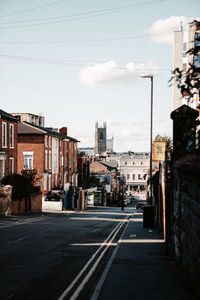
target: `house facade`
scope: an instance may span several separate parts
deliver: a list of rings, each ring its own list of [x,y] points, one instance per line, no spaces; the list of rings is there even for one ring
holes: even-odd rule
[[[14,117],[6,112],[2,110],[0,110],[0,181],[4,176],[18,172],[17,171],[17,138],[18,122],[17,118]]]
[[[128,194],[136,195],[139,194],[143,194],[145,198],[147,182],[149,170],[150,162],[150,155],[147,153],[137,153],[129,155],[125,154],[121,154],[111,155],[105,158],[109,162],[116,161],[118,165],[118,170],[120,174],[121,177],[125,179],[126,183],[126,189]]]
[[[17,169],[19,174],[24,169],[32,170],[37,169],[37,184],[41,187],[41,191],[46,192],[56,189],[62,188],[66,190],[71,186],[76,187],[78,175],[77,172],[77,140],[66,135],[67,131],[67,128],[61,128],[60,131],[56,131],[51,128],[49,128],[38,126],[25,122],[20,122],[18,129],[18,164]]]

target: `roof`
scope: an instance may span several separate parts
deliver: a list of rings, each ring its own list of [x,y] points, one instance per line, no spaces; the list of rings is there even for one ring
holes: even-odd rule
[[[10,121],[18,122],[18,119],[10,114],[0,109],[0,117],[3,119],[12,120]]]
[[[108,166],[113,168],[117,168],[118,166],[118,162],[116,161],[107,161],[102,163],[104,163],[104,164]]]
[[[36,128],[33,126],[29,124],[21,123],[21,121],[18,125],[18,134],[29,134],[44,135],[46,132],[45,131],[38,128]]]
[[[100,161],[96,161],[98,162],[105,166],[109,171],[112,171],[114,168],[116,171],[117,167],[118,166],[112,166],[112,163],[111,165],[106,162]],[[109,161],[109,163],[110,163],[110,162]]]
[[[56,131],[49,128],[37,125],[36,125],[26,122],[23,123],[25,124],[39,130],[44,133],[48,133],[47,134],[52,136],[61,138],[66,139],[68,139],[72,141],[79,142],[78,140],[72,137],[65,135],[62,134]]]

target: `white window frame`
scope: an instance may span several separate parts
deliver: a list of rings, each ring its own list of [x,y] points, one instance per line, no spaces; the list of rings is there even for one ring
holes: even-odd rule
[[[9,174],[12,174],[10,175],[14,174],[14,159],[15,158],[11,157],[9,159]]]
[[[48,147],[48,137],[49,136],[45,135],[45,147]]]
[[[49,136],[49,146],[51,149],[52,145],[52,138],[53,137]]]
[[[28,152],[23,152],[24,158],[24,169],[33,170],[34,166],[33,168],[33,156],[34,152],[32,152],[26,151]],[[28,167],[25,167],[25,159],[28,159]],[[30,168],[30,161],[32,161],[31,166]],[[29,158],[26,158],[26,156],[29,156]]]
[[[7,123],[6,122],[2,122],[2,148],[7,148]],[[5,140],[4,138],[5,136]]]
[[[49,169],[48,168],[48,150],[45,150],[45,170]]]
[[[13,124],[9,124],[9,148],[15,149],[14,148],[14,125]]]
[[[0,154],[0,161],[2,161],[2,173],[0,179],[1,180],[5,175],[5,157],[2,157]]]
[[[49,151],[49,169],[52,169],[52,160],[51,151]]]
[[[50,192],[51,188],[51,174],[49,174],[48,183],[48,189]]]

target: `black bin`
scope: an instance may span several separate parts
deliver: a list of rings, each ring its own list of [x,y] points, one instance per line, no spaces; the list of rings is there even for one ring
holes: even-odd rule
[[[154,206],[150,205],[148,205],[143,207],[143,228],[153,228],[154,226]]]

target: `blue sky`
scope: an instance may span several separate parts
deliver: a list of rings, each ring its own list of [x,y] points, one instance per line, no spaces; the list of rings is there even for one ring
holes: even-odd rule
[[[46,120],[46,125],[58,128],[67,125],[69,135],[76,137],[82,142],[78,146],[94,146],[94,130],[96,120],[101,124],[106,120],[108,137],[114,136],[114,150],[119,151],[149,151],[150,89],[150,80],[140,78],[141,73],[154,73],[154,114],[153,135],[160,134],[171,135],[171,126],[170,113],[172,109],[172,89],[168,87],[173,57],[172,32],[179,29],[181,19],[184,27],[189,20],[199,17],[200,5],[199,0],[167,0],[163,1],[115,0],[59,0],[36,0],[32,1],[18,0],[0,0],[0,60],[1,74],[0,79],[1,101],[1,109],[10,112],[29,112],[35,114],[43,113]]]

